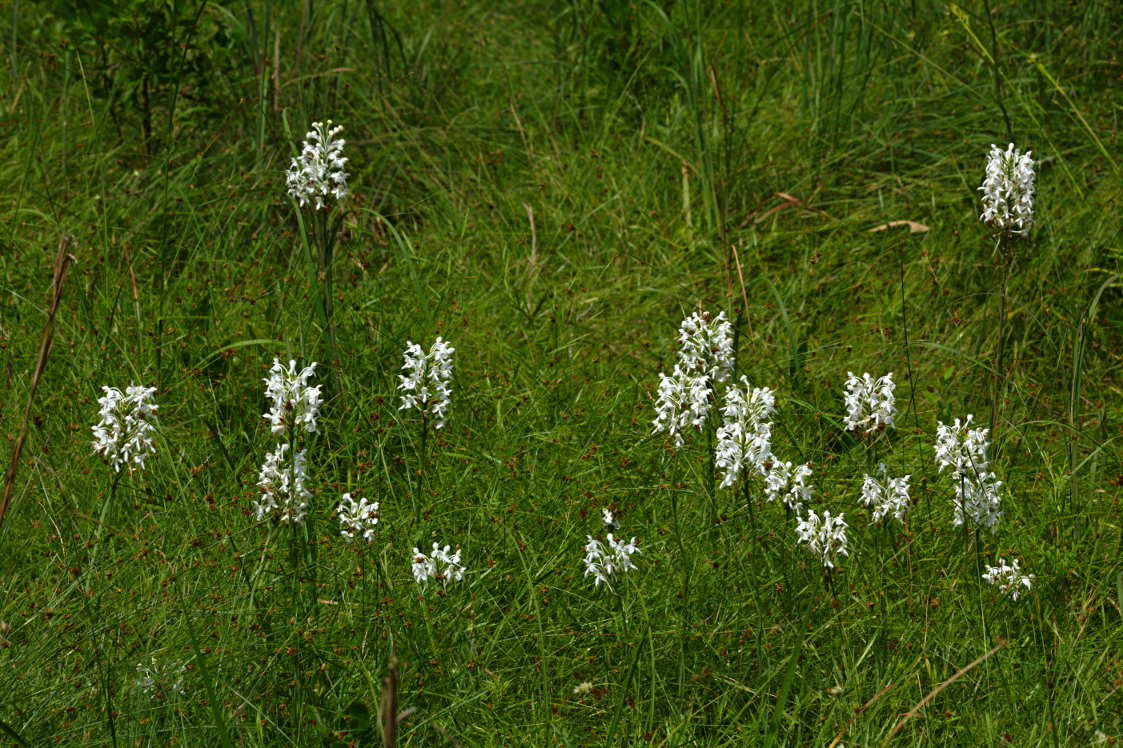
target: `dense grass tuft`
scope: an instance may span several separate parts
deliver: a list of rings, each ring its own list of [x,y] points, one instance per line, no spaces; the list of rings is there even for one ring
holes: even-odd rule
[[[77,12],[67,3],[9,3],[0,26],[7,75],[0,75],[0,336],[8,394],[0,412],[9,439],[28,431],[0,534],[0,745],[368,745],[380,742],[392,711],[401,745],[674,745],[1095,744],[1123,739],[1123,535],[1120,518],[1123,335],[1118,8],[1112,3],[752,2],[376,3],[120,3],[107,13]],[[681,449],[651,430],[657,374],[673,367],[678,322],[698,307],[737,320],[737,374],[776,391],[775,454],[813,466],[813,509],[847,516],[850,554],[829,574],[795,539],[795,519],[752,487],[716,489],[705,434],[691,434]],[[258,468],[272,446],[262,382],[274,359],[321,362],[326,397],[317,434],[306,434],[313,498],[305,526],[253,521]],[[284,172],[312,120],[342,123],[351,181],[326,275],[284,189]],[[991,460],[1006,493],[996,534],[954,528],[951,481],[933,463],[935,425],[971,413],[985,425],[994,407]],[[1038,161],[1036,226],[1013,247],[1002,305],[1002,253],[977,215],[987,149],[1013,141]],[[116,474],[90,450],[101,385],[158,387],[157,453],[140,471]],[[439,335],[456,348],[451,408],[443,430],[399,406],[398,377],[407,340],[427,346]],[[846,372],[896,375],[898,427],[871,440],[842,431]],[[605,506],[637,544],[636,569],[596,587],[581,563],[587,534],[602,535]],[[874,527],[860,501],[862,477],[881,461],[912,481],[908,526]],[[437,542],[460,546],[464,580],[416,585],[410,555]],[[65,235],[72,258],[54,325],[54,345],[29,409],[57,250]],[[372,544],[345,543],[334,514],[343,493],[381,503]],[[981,565],[1017,557],[1036,581],[1016,603],[980,580]],[[327,277],[337,361],[332,358],[322,294]]]

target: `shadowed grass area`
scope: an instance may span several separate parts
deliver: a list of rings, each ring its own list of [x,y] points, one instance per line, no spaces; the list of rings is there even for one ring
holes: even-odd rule
[[[30,411],[29,435],[0,532],[0,744],[370,745],[382,741],[389,663],[394,655],[401,745],[674,745],[1095,744],[1123,738],[1123,578],[1121,388],[1120,18],[1112,3],[752,2],[332,3],[126,3],[104,11],[12,2],[0,23],[7,75],[0,76],[0,334],[7,388],[0,415],[10,440],[20,431],[49,306],[52,261],[63,234],[75,237],[50,357]],[[777,391],[774,454],[813,466],[813,509],[846,514],[850,555],[831,573],[795,541],[795,518],[764,498],[761,482],[715,491],[705,433],[690,433],[681,449],[652,430],[658,373],[674,367],[678,322],[698,307],[738,320],[737,374]],[[326,399],[316,434],[305,437],[313,497],[304,526],[254,521],[259,466],[272,447],[262,381],[274,359],[321,362]],[[322,285],[283,178],[313,120],[342,123],[352,194],[342,205],[331,274],[338,361],[332,364],[320,305]],[[953,526],[953,484],[932,460],[936,425],[972,413],[983,426],[995,406],[990,462],[1003,486],[1002,519],[994,535]],[[986,150],[1013,141],[1037,160],[1036,224],[1014,247],[1000,326],[1001,259],[993,230],[978,221]],[[157,386],[159,433],[145,469],[117,475],[90,452],[101,386]],[[438,334],[456,348],[449,425],[429,432],[396,390],[407,340],[428,346]],[[848,372],[896,375],[897,427],[871,441],[843,431],[843,386]],[[587,535],[603,536],[605,506],[639,547],[635,570],[596,587],[581,563]],[[860,488],[879,460],[912,483],[908,525],[871,526]],[[409,562],[436,542],[460,547],[468,573],[459,583],[416,585]],[[334,513],[344,491],[382,503],[374,543],[346,544]],[[1019,558],[1034,587],[1015,602],[980,580],[980,565]]]

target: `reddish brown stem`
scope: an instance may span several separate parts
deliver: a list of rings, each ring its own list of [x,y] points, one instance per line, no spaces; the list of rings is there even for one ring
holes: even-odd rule
[[[39,353],[31,384],[20,430],[13,446],[10,464],[7,471],[2,501],[0,501],[0,526],[2,524],[11,500],[23,447],[27,436],[31,413],[37,389],[48,358],[53,341],[54,321],[61,298],[63,283],[68,264],[73,258],[68,251],[75,238],[69,234],[64,234],[60,240],[54,264],[51,299],[46,323],[42,333]]]

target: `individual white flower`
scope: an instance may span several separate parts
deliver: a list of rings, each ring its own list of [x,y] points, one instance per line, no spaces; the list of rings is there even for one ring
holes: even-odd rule
[[[610,529],[619,529],[619,522],[614,517],[611,511],[606,507],[602,509],[602,514],[603,524]]]
[[[1031,589],[1035,575],[1021,573],[1020,563],[1016,558],[1011,565],[1007,564],[1004,558],[999,558],[999,566],[986,565],[986,571],[982,576],[983,580],[998,587],[999,591],[1016,601],[1023,592],[1022,587],[1027,591]]]
[[[307,479],[305,450],[298,451],[291,462],[285,458],[290,445],[281,442],[273,452],[267,453],[265,461],[260,470],[258,485],[262,492],[261,501],[254,502],[255,520],[260,521],[278,511],[282,521],[300,523],[305,519],[309,499],[312,494],[306,487]]]
[[[961,526],[969,519],[976,527],[989,529],[995,533],[1002,515],[1000,490],[1003,484],[990,472],[982,472],[971,475],[966,473],[953,477],[955,494],[954,513],[954,526]]]
[[[449,545],[441,546],[434,541],[431,553],[427,556],[419,551],[417,547],[413,547],[413,557],[412,572],[417,583],[423,585],[427,583],[429,579],[437,579],[447,586],[448,582],[460,581],[463,577],[466,568],[460,562],[461,551],[459,547],[454,553],[450,553],[451,549]]]
[[[373,540],[375,528],[379,521],[379,502],[370,502],[365,497],[355,502],[350,493],[344,493],[340,504],[336,510],[341,527],[340,532],[349,543],[359,535],[369,543]]]
[[[182,677],[187,670],[185,665],[174,662],[164,662],[151,655],[148,662],[141,662],[136,665],[137,677],[133,682],[133,688],[154,699],[159,699],[174,695],[181,695],[185,693]]]
[[[706,376],[697,376],[689,373],[680,365],[676,365],[671,376],[660,373],[660,383],[658,389],[653,434],[665,431],[673,438],[676,448],[681,447],[684,441],[683,434],[688,428],[699,429],[703,427],[711,406],[711,392],[709,380]]]
[[[293,158],[286,174],[286,180],[289,195],[296,199],[302,208],[311,201],[317,211],[323,208],[333,199],[338,202],[348,195],[347,179],[348,175],[344,168],[348,159],[342,156],[345,140],[337,137],[342,130],[342,126],[332,127],[332,121],[312,122],[312,129],[306,135],[300,156]]]
[[[938,421],[935,458],[940,472],[950,467],[953,475],[965,472],[974,473],[986,471],[989,466],[986,452],[989,444],[989,431],[985,427],[971,428],[973,415],[969,414],[963,421],[957,418],[950,427]]]
[[[631,559],[632,554],[639,552],[634,537],[626,543],[623,539],[616,539],[612,533],[608,533],[604,541],[600,541],[591,536],[587,536],[588,541],[584,548],[585,556],[586,576],[593,574],[595,587],[603,582],[611,588],[610,578],[618,572],[622,573],[636,568]]]
[[[102,456],[118,472],[125,466],[143,467],[145,459],[155,453],[153,438],[158,407],[153,398],[157,388],[131,385],[123,392],[114,387],[102,386],[104,395],[98,399],[100,421],[92,427],[94,453]]]
[[[892,515],[902,525],[909,506],[909,481],[911,476],[893,478],[887,477],[885,463],[880,463],[878,469],[878,477],[865,474],[862,489],[862,500],[865,505],[873,508],[872,522],[877,523],[884,517]]]
[[[1026,236],[1033,224],[1033,210],[1035,186],[1034,164],[1030,151],[1021,154],[1011,142],[1005,152],[992,143],[988,157],[984,182],[978,189],[982,194],[983,212],[980,216],[981,220],[996,227],[1018,235]]]
[[[812,474],[812,470],[809,465],[805,464],[793,467],[792,463],[778,460],[774,460],[765,478],[765,492],[767,501],[781,500],[786,506],[797,514],[802,514],[804,503],[810,500],[812,492],[811,486],[807,485],[806,481]]]
[[[832,569],[839,556],[848,556],[846,531],[847,527],[842,514],[832,517],[829,511],[825,511],[822,519],[812,510],[797,523],[796,532],[798,541],[820,557],[824,566]]]
[[[696,375],[705,375],[711,383],[721,383],[727,381],[732,374],[734,359],[732,326],[722,311],[715,316],[696,312],[683,320],[680,326],[679,337],[679,360],[686,372]]]
[[[439,429],[446,424],[451,392],[452,358],[455,349],[438,336],[427,354],[418,344],[408,341],[402,369],[408,373],[399,376],[400,382],[398,389],[403,390],[402,403],[399,409],[416,408],[433,420],[434,428]]]
[[[298,372],[295,360],[290,360],[287,369],[275,358],[268,377],[262,380],[266,383],[266,396],[272,403],[269,412],[262,415],[270,422],[272,434],[285,434],[289,428],[303,428],[306,432],[315,433],[317,429],[317,417],[319,408],[322,403],[321,394],[322,385],[312,387],[308,386],[308,379],[315,374],[316,361]]]
[[[894,425],[894,418],[897,413],[894,394],[895,386],[891,372],[875,380],[869,373],[864,373],[860,379],[849,371],[843,400],[848,411],[844,421],[847,430],[853,431],[860,429],[867,434]]]
[[[984,428],[970,428],[974,416],[968,415],[962,422],[957,418],[951,426],[938,422],[935,457],[940,473],[946,468],[950,468],[955,497],[954,524],[959,527],[969,520],[979,527],[985,527],[994,532],[1002,515],[1000,490],[1003,485],[990,470],[987,454],[989,443],[989,431]]]
[[[724,422],[717,432],[717,444],[715,450],[715,465],[723,471],[722,487],[732,486],[739,478],[743,470],[748,467],[762,475],[767,475],[765,465],[771,458],[771,418],[775,411],[775,394],[768,388],[751,388],[746,377],[741,376],[742,389],[734,385],[725,394],[723,412]]]

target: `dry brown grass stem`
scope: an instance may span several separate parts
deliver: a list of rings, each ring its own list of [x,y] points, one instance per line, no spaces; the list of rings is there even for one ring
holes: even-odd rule
[[[838,744],[857,718],[873,704],[897,685],[891,682],[872,697],[860,707],[857,708],[852,716],[839,732],[828,746],[828,748],[833,748]]]
[[[73,257],[68,251],[75,238],[67,233],[61,237],[54,263],[52,289],[47,319],[42,334],[38,358],[32,379],[21,427],[13,446],[10,463],[7,471],[2,501],[0,501],[0,526],[2,524],[11,500],[23,447],[26,440],[33,405],[38,385],[45,367],[53,341],[54,321],[60,303],[64,277],[68,266]]]
[[[904,715],[882,743],[883,746],[889,743],[908,721],[917,714],[926,705],[948,686],[989,658],[998,651],[1006,646],[1006,642],[1001,640],[993,648],[956,672],[929,692],[926,696]]]

